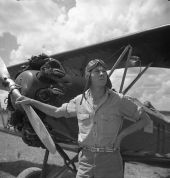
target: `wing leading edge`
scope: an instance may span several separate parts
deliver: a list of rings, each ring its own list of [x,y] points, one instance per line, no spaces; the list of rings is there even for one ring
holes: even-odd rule
[[[126,45],[130,44],[133,48],[133,55],[140,57],[142,66],[145,66],[152,62],[152,67],[170,68],[170,25],[163,26],[129,35],[114,39],[104,42],[81,48],[70,51],[64,52],[57,54],[49,56],[56,59],[63,65],[67,72],[71,71],[75,72],[75,75],[83,74],[84,68],[88,61],[95,58],[100,58],[104,60],[108,65],[111,70],[111,66],[112,67],[123,50]],[[26,63],[19,64],[12,66],[8,67],[9,73],[10,71],[11,76],[15,76],[19,68],[20,70],[22,65],[27,64]],[[117,66],[120,68],[124,67],[124,60]]]

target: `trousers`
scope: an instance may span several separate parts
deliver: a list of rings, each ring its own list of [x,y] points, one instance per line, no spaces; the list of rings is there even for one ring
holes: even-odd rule
[[[123,164],[121,155],[119,150],[117,150],[113,152],[90,152],[92,151],[82,149],[80,153],[79,154],[79,158],[78,171],[76,177],[77,178],[123,178]]]

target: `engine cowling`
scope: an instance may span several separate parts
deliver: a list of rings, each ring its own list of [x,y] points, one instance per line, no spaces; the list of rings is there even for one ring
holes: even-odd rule
[[[24,71],[19,73],[15,80],[16,83],[19,88],[21,94],[28,97],[33,98],[42,102],[57,106],[60,106],[66,99],[65,94],[69,89],[66,83],[70,83],[68,82],[64,83],[61,79],[65,77],[65,72],[60,63],[50,59],[40,67],[40,70],[33,70],[28,67]],[[22,108],[20,107],[16,107],[15,103],[15,99],[9,94],[8,104],[9,102],[13,107],[10,124],[14,126],[15,129],[22,133],[22,137],[24,142],[29,145],[32,146],[39,147],[43,147],[43,145],[37,136],[32,127],[29,121]],[[59,135],[58,134],[56,138],[55,132],[50,124],[47,122],[46,115],[38,110],[35,109],[37,113],[40,117],[54,139],[54,140],[59,139]],[[65,125],[64,122],[63,125]]]

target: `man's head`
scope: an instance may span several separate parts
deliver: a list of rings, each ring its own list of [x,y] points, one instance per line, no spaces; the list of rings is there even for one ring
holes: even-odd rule
[[[91,60],[87,65],[85,69],[86,88],[87,89],[91,86],[96,86],[100,87],[104,86],[104,87],[106,86],[107,88],[111,88],[112,86],[111,82],[107,74],[107,67],[103,60],[97,59],[93,59],[95,60]]]

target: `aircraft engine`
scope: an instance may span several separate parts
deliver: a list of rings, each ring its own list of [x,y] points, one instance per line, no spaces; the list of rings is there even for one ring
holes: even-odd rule
[[[45,103],[51,104],[56,106],[60,106],[65,98],[65,93],[68,87],[66,85],[62,80],[65,76],[65,72],[60,62],[55,59],[49,58],[42,56],[40,57],[42,58],[33,57],[30,61],[28,66],[22,71],[18,74],[15,80],[16,83],[22,95],[30,97]],[[22,133],[22,137],[24,142],[31,146],[42,147],[43,147],[43,145],[35,133],[26,115],[21,107],[16,107],[15,102],[15,100],[9,92],[8,103],[8,108],[12,111],[10,123],[16,130]],[[43,121],[48,130],[50,131],[50,127],[44,118],[46,117],[46,115],[38,110],[35,109],[37,113]]]

